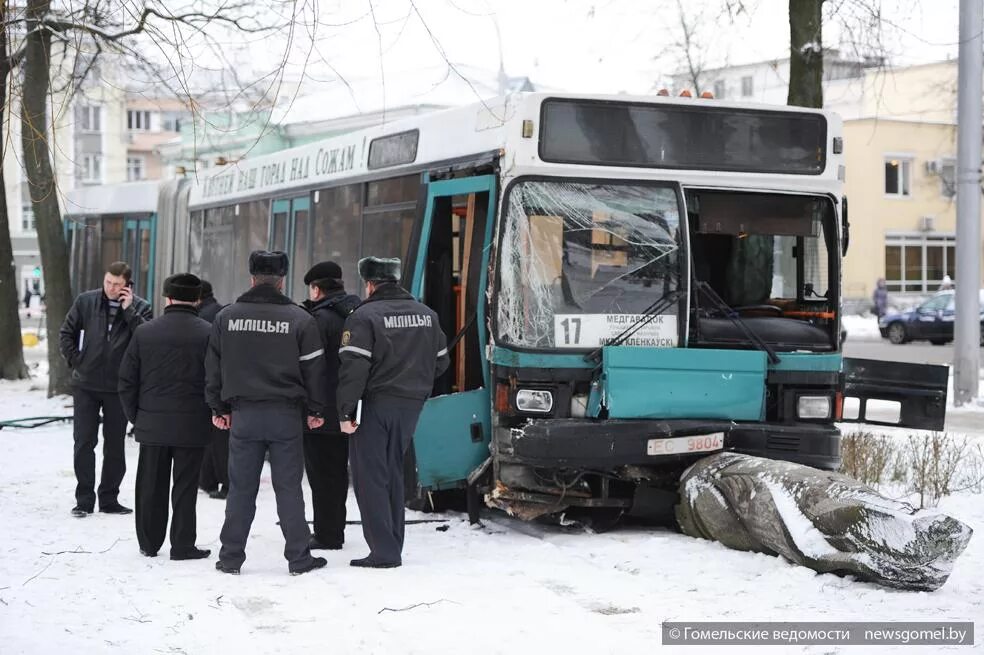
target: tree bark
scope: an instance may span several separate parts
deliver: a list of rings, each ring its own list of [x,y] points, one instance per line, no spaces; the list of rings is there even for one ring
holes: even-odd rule
[[[0,198],[0,378],[14,380],[28,377],[28,371],[24,360],[20,321],[18,311],[20,297],[18,292],[6,197],[6,184],[3,172],[3,163],[6,159],[6,147],[5,122],[7,111],[7,85],[11,69],[11,64],[8,53],[7,32],[6,27],[0,27],[0,189],[4,190]],[[7,2],[0,2],[0,26],[5,26],[7,19]]]
[[[821,108],[823,103],[822,79],[823,75],[822,24],[822,8],[823,0],[789,0],[790,46],[790,75],[787,104],[806,107]]]
[[[22,142],[24,162],[36,224],[44,277],[49,370],[49,396],[70,392],[70,378],[67,366],[59,353],[59,330],[72,302],[70,283],[68,254],[58,202],[56,181],[50,157],[48,129],[47,102],[50,90],[52,32],[40,24],[49,11],[51,0],[28,0],[26,48],[24,60],[21,117]]]

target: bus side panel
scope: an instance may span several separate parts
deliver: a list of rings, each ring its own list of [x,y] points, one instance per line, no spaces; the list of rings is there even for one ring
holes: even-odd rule
[[[421,488],[438,490],[457,487],[479,465],[488,457],[489,452],[487,435],[491,435],[491,423],[489,393],[485,388],[429,399],[422,411],[414,437],[414,448],[417,465],[418,484]]]

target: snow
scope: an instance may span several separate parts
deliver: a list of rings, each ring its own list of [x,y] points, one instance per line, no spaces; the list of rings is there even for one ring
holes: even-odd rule
[[[842,315],[842,327],[847,333],[847,340],[876,340],[881,338],[878,326],[878,318],[872,315]]]
[[[772,481],[763,481],[771,496],[774,504],[795,545],[803,555],[813,559],[819,559],[835,555],[840,552],[828,543],[825,537],[799,509],[796,501],[779,482]]]
[[[328,568],[298,577],[287,576],[268,469],[264,473],[254,525],[241,577],[219,574],[213,569],[224,505],[201,494],[198,505],[199,545],[214,550],[206,561],[171,562],[163,555],[151,560],[138,554],[132,518],[95,514],[82,520],[69,517],[74,488],[71,424],[56,424],[33,430],[0,429],[0,653],[296,653],[300,652],[431,653],[487,652],[640,653],[659,648],[662,622],[696,620],[970,620],[984,615],[984,540],[978,535],[958,561],[946,586],[934,593],[904,593],[798,567],[776,557],[730,550],[720,544],[652,528],[626,527],[604,534],[528,524],[488,511],[481,527],[470,526],[464,516],[408,514],[411,519],[444,519],[447,523],[409,525],[403,568],[381,571],[350,568],[347,560],[367,553],[358,526],[349,526],[344,551],[327,551]],[[70,414],[70,398],[44,398],[45,380],[0,383],[0,419]],[[984,503],[979,495],[964,493],[941,499],[940,510],[984,531]],[[137,447],[127,441],[128,470],[120,500],[132,507]],[[879,653],[936,653],[932,647],[879,647]],[[797,647],[800,652],[826,653],[832,649]],[[349,498],[350,519],[359,519],[353,498]],[[692,647],[679,652],[715,652]],[[758,652],[750,647],[729,652]]]

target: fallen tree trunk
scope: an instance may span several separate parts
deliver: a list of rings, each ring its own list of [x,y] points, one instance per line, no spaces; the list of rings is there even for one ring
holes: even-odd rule
[[[676,509],[678,523],[686,535],[718,541],[731,548],[777,555],[819,572],[856,576],[862,580],[907,590],[936,590],[945,583],[958,556],[964,551],[972,535],[972,529],[956,519],[933,510],[917,510],[911,505],[886,498],[871,488],[843,475],[795,464],[733,453],[722,453],[700,460],[682,475],[680,485],[680,503]]]

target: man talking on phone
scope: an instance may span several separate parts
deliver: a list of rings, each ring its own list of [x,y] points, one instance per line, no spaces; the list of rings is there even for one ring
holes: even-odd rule
[[[119,366],[136,327],[152,318],[152,308],[147,301],[133,294],[130,268],[126,262],[113,262],[105,271],[102,288],[81,293],[75,300],[60,329],[60,352],[71,370],[74,404],[74,468],[77,481],[75,506],[71,515],[82,518],[93,512],[98,498],[100,512],[111,514],[128,514],[133,511],[118,502],[119,489],[125,473],[124,437],[127,422],[117,390]],[[95,449],[98,439],[101,412],[103,428],[103,462],[99,487],[95,490]]]

